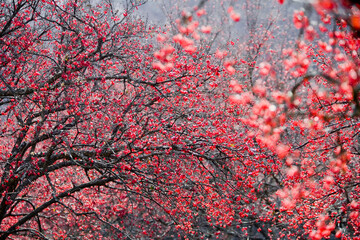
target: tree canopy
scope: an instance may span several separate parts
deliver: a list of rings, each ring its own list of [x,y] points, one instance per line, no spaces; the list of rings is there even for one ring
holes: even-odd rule
[[[344,0],[288,1],[271,1],[270,5],[259,0],[213,1],[163,1],[168,24],[154,23],[139,15],[139,11],[151,11],[151,3],[144,0],[124,0],[116,4],[110,0],[1,0],[0,13],[0,239],[331,239],[360,239],[360,160],[360,104],[359,100],[360,84],[360,7],[357,1]]]

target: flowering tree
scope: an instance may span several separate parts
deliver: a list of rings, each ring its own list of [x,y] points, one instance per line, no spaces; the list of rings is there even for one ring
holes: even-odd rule
[[[117,13],[109,1],[97,5],[89,1],[67,1],[60,3],[56,1],[9,1],[2,4],[1,55],[1,100],[2,110],[1,189],[2,195],[0,207],[1,235],[2,240],[10,236],[36,238],[121,237],[134,238],[145,235],[158,236],[176,231],[194,234],[191,218],[197,217],[196,204],[201,204],[202,215],[196,221],[204,224],[214,201],[221,195],[214,187],[220,181],[209,180],[214,171],[221,171],[229,157],[224,152],[229,141],[225,132],[219,130],[227,122],[232,125],[225,115],[216,112],[216,108],[222,104],[226,96],[214,97],[215,78],[220,74],[218,65],[202,52],[207,46],[195,46],[193,40],[179,33],[168,44],[165,36],[159,36],[158,40],[163,45],[154,51],[152,36],[157,30],[131,15],[141,2],[125,2],[123,12]],[[195,32],[196,25],[181,30]],[[204,229],[197,229],[196,234],[203,233]],[[227,215],[221,214],[224,222]]]
[[[308,236],[313,239],[328,238],[332,236],[352,239],[359,235],[359,206],[358,189],[359,163],[357,150],[358,138],[358,76],[359,72],[358,63],[358,6],[351,2],[317,1],[311,5],[305,3],[305,10],[294,12],[293,22],[295,27],[300,30],[293,47],[286,47],[282,52],[285,57],[281,62],[284,69],[279,68],[278,64],[266,60],[258,65],[259,82],[253,87],[250,93],[237,90],[242,88],[241,82],[233,81],[234,94],[231,99],[236,104],[250,107],[251,111],[242,118],[243,123],[252,126],[254,130],[252,134],[259,143],[261,148],[268,149],[284,162],[279,164],[280,174],[275,177],[280,188],[273,197],[281,202],[281,206],[275,209],[277,217],[281,222],[285,221],[298,232],[286,230],[279,236]],[[317,10],[316,20],[310,18],[310,10]],[[277,80],[282,83],[282,87],[276,87]]]
[[[359,9],[350,1],[320,0],[301,11],[297,9],[288,23],[286,33],[280,22],[279,11],[268,9],[257,1],[234,1],[230,3],[200,1],[197,5],[178,14],[179,18],[167,28],[148,25],[133,13],[146,1],[124,1],[118,11],[110,1],[94,2],[88,0],[50,1],[9,1],[3,1],[0,11],[0,92],[1,130],[0,239],[9,238],[102,238],[109,239],[166,238],[253,238],[268,239],[300,237],[318,239],[332,237],[353,239],[359,235],[359,150],[358,146],[359,86]],[[228,34],[243,23],[248,34],[244,40]],[[280,1],[277,6],[298,7],[293,3]],[[213,9],[223,9],[212,13],[219,17],[208,17]],[[288,32],[296,33],[295,37],[285,38]],[[280,45],[275,38],[280,35],[284,39]],[[310,11],[316,11],[316,16],[310,16]],[[227,24],[221,28],[220,21]]]

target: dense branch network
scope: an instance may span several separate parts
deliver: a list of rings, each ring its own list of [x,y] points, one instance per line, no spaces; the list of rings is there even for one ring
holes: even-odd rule
[[[359,10],[353,1],[340,2],[320,0],[312,4],[304,3],[305,10],[295,11],[288,25],[281,24],[281,10],[263,5],[258,1],[211,2],[203,0],[190,10],[175,14],[179,18],[165,28],[148,24],[134,14],[147,1],[123,0],[118,12],[111,1],[24,1],[7,1],[1,2],[0,21],[0,239],[102,238],[107,239],[169,238],[246,239],[307,238],[318,239],[331,237],[355,239],[359,234],[359,112]],[[279,7],[296,8],[298,3],[280,1]],[[318,19],[311,21],[310,11],[316,11]],[[239,29],[247,34],[243,37],[234,37]]]

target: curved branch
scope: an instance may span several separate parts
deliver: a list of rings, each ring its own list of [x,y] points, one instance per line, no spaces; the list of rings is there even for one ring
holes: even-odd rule
[[[70,189],[59,194],[50,200],[44,203],[34,210],[22,218],[15,224],[8,228],[9,229],[0,235],[0,240],[4,240],[10,235],[16,232],[18,227],[19,227],[28,221],[47,208],[58,201],[60,199],[66,198],[70,196],[70,195],[83,189],[95,186],[102,186],[109,182],[113,181],[116,177],[108,177],[101,179],[97,179],[74,187]]]

